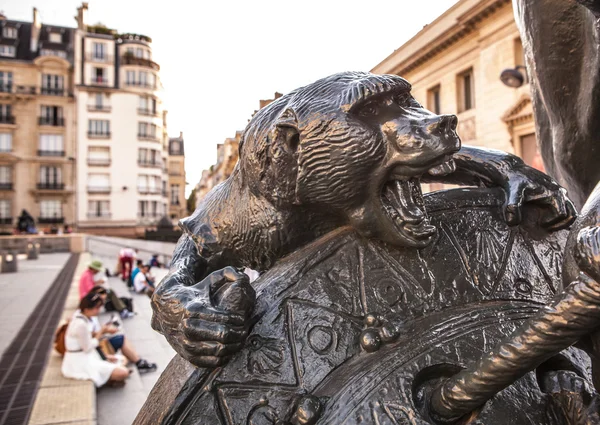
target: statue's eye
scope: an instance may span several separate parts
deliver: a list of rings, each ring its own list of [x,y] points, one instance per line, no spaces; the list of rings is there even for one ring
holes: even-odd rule
[[[360,109],[360,115],[365,116],[373,116],[378,114],[379,113],[379,109],[378,105],[372,102],[366,104],[362,107]]]
[[[398,105],[402,107],[409,107],[411,104],[412,97],[410,94],[406,93],[398,93],[393,96],[393,101]]]

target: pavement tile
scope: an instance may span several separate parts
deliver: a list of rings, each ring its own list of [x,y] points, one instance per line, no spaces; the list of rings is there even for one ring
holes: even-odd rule
[[[95,407],[96,401],[94,385],[90,382],[86,381],[80,381],[80,385],[59,387],[43,388],[39,389],[35,404],[29,421],[29,425],[43,425],[54,424],[63,422],[86,421],[91,421],[95,420]]]

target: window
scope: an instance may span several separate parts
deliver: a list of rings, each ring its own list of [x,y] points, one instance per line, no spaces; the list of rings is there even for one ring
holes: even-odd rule
[[[145,111],[149,109],[149,98],[144,96],[140,96],[139,99],[139,106],[140,110],[145,110]]]
[[[42,74],[42,94],[51,95],[57,95],[62,96],[64,93],[64,76],[51,74]]]
[[[14,119],[12,115],[12,109],[10,104],[0,104],[0,123],[7,123],[11,124],[14,123]]]
[[[135,79],[136,81],[135,75],[136,75],[135,71],[128,70],[127,72],[126,70],[126,77],[125,81],[127,85],[135,85]]]
[[[427,108],[431,111],[438,115],[441,113],[440,94],[441,89],[440,85],[438,85],[428,90],[427,95]]]
[[[17,29],[13,27],[4,27],[3,30],[3,37],[8,38],[14,39],[17,38]]]
[[[110,147],[104,147],[90,146],[88,149],[88,165],[109,165],[111,161],[110,154]]]
[[[39,140],[39,155],[44,156],[63,156],[64,152],[63,135],[57,134],[41,134]]]
[[[97,60],[104,60],[105,58],[105,49],[106,45],[104,43],[94,42],[93,45],[93,58]]]
[[[0,71],[0,92],[12,92],[13,73],[11,72],[4,71]]]
[[[0,166],[0,185],[12,184],[12,167],[8,166]]]
[[[60,57],[66,59],[67,55],[65,51],[60,50],[46,49],[41,49],[40,54],[40,56],[55,56]]]
[[[151,123],[142,122],[138,122],[138,137],[156,139],[157,129],[156,125]]]
[[[62,171],[61,167],[57,166],[40,166],[40,177],[39,184],[44,188],[53,188],[60,189],[62,184]]]
[[[110,136],[110,122],[107,120],[88,120],[88,135],[93,136]]]
[[[518,65],[524,66],[525,64],[524,52],[522,42],[521,40],[518,36],[514,41],[514,58],[515,66],[520,66]]]
[[[62,205],[60,200],[41,200],[40,203],[40,217],[45,219],[58,218],[62,218]]]
[[[457,79],[458,99],[458,113],[463,112],[471,109],[475,107],[474,88],[474,83],[473,70],[472,68],[458,75]]]
[[[0,56],[9,57],[15,57],[16,55],[16,51],[15,46],[0,45]]]
[[[11,152],[12,150],[12,133],[0,133],[0,152]]]
[[[88,217],[110,217],[110,201],[106,200],[92,200],[88,202]]]
[[[95,67],[94,69],[92,79],[93,77],[93,83],[100,84],[106,84],[109,82],[108,81],[106,77],[105,69],[101,67]]]
[[[0,200],[0,219],[8,219],[12,218],[11,209],[11,201],[9,200]]]
[[[141,165],[160,165],[160,151],[154,150],[155,149],[140,148],[138,151],[138,163]]]
[[[63,111],[62,107],[56,106],[51,106],[41,105],[40,125],[64,126]]]
[[[171,185],[171,204],[174,205],[179,205],[179,190],[180,186],[178,185]]]
[[[138,191],[141,193],[161,193],[161,180],[159,176],[147,175],[138,175]]]
[[[59,33],[55,32],[51,32],[49,35],[49,41],[52,43],[62,43],[62,35]]]
[[[87,178],[88,186],[88,192],[106,192],[110,190],[110,175],[106,173],[90,173]]]
[[[147,201],[138,201],[138,216],[142,217],[146,217],[149,216],[149,202]]]
[[[536,140],[536,135],[534,133],[523,136],[520,138],[521,146],[521,156],[526,164],[543,172],[545,172],[544,164],[543,163]]]
[[[148,73],[143,71],[140,71],[139,74],[139,84],[142,86],[144,86],[148,84]]]

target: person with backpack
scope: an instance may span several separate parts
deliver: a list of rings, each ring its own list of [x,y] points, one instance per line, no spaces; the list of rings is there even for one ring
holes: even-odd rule
[[[102,295],[91,293],[82,298],[79,305],[79,310],[73,317],[67,327],[64,340],[65,352],[61,369],[63,376],[74,379],[93,381],[97,388],[109,382],[122,383],[127,379],[130,373],[127,368],[119,364],[118,356],[106,355],[105,361],[96,349],[99,345],[99,340],[93,336],[93,322],[92,318],[97,316],[103,304]]]
[[[96,286],[105,283],[105,279],[102,277],[96,280],[96,275],[103,270],[103,265],[101,261],[97,260],[94,260],[89,263],[87,270],[82,273],[79,282],[79,294],[81,299],[89,293]],[[134,313],[128,309],[125,303],[118,296],[114,291],[107,289],[107,296],[110,301],[113,308],[118,311],[123,319],[133,317]]]

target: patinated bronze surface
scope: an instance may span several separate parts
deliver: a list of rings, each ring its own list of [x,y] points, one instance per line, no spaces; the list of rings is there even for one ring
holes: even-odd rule
[[[537,138],[546,170],[566,188],[578,208],[582,206],[600,179],[600,84],[600,0],[513,0],[516,21],[519,28],[524,49],[535,117]]]
[[[590,332],[597,315],[584,323],[574,323],[578,337],[563,341],[532,362],[531,349],[516,350],[510,360],[527,367],[485,398],[479,385],[462,388],[467,396],[479,401],[468,408],[439,405],[439,393],[447,400],[457,393],[452,385],[463,368],[475,374],[486,368],[479,363],[505,338],[515,338],[561,290],[564,246],[576,211],[556,182],[507,153],[460,146],[455,116],[437,116],[422,108],[410,95],[410,85],[400,77],[355,73],[336,74],[290,93],[258,112],[245,130],[240,147],[240,161],[231,177],[211,192],[191,217],[182,221],[184,233],[175,251],[172,269],[155,293],[153,327],[163,333],[179,355],[161,378],[135,423],[192,424],[401,424],[452,423],[459,416],[473,424],[598,424],[592,414],[597,396],[591,384],[590,358],[570,344]],[[420,181],[442,181],[480,187],[421,195]],[[260,278],[251,284],[240,268],[249,267],[262,272]],[[588,422],[574,422],[572,412],[581,413]]]

